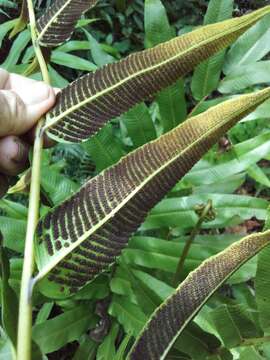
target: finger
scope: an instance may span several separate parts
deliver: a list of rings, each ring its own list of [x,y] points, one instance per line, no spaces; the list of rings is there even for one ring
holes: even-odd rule
[[[15,136],[10,136],[0,139],[0,172],[9,175],[16,175],[26,168],[28,164],[28,158],[29,146],[23,141],[19,138]]]
[[[9,81],[9,73],[5,70],[0,68],[0,89],[5,89]]]
[[[10,90],[16,92],[26,105],[27,106],[35,106],[40,104],[45,101],[49,101],[50,107],[52,106],[55,99],[55,94],[58,90],[52,88],[48,85],[43,82],[37,81],[15,74],[9,74],[4,86],[3,90]],[[49,109],[46,108],[41,115]]]
[[[4,175],[0,174],[0,198],[4,196],[8,189],[8,178]]]
[[[33,91],[40,91],[40,88],[43,88],[43,95],[45,100],[41,101],[41,97],[35,96],[32,104],[26,105],[16,92],[12,91],[4,90],[0,90],[0,106],[1,110],[0,121],[0,137],[8,135],[19,135],[24,133],[31,129],[37,121],[43,114],[47,112],[54,102],[54,95],[53,90],[42,83],[36,83],[33,87]]]

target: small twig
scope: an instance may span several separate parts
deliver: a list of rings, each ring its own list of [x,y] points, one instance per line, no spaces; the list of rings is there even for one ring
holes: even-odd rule
[[[175,286],[177,285],[179,281],[180,275],[183,269],[185,261],[189,252],[191,246],[196,236],[199,232],[203,223],[205,220],[209,212],[212,208],[212,201],[210,200],[209,199],[201,214],[186,243],[182,253],[179,261],[177,267],[173,280],[173,285]]]
[[[40,177],[41,159],[43,144],[43,137],[41,131],[44,119],[41,119],[37,126],[33,152],[32,171],[29,201],[28,215],[23,266],[20,295],[19,310],[18,332],[17,347],[17,360],[31,360],[32,322],[32,297],[33,285],[32,278],[34,267],[34,241],[35,231],[39,216],[40,184]],[[49,76],[45,60],[44,59],[39,45],[37,41],[37,35],[35,15],[32,0],[27,0],[32,41],[34,49],[41,71],[44,81],[49,84]]]

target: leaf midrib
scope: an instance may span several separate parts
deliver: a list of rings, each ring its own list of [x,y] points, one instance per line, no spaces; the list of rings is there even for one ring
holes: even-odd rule
[[[231,272],[227,274],[208,295],[204,300],[191,314],[184,322],[179,330],[169,343],[167,347],[161,355],[160,359],[163,360],[165,359],[171,347],[181,333],[202,307],[211,297],[217,290],[220,286],[222,284],[229,278],[243,265],[250,259],[254,256],[251,255],[241,261]],[[172,295],[167,298],[155,311],[149,319],[152,319],[156,313],[166,305],[168,301],[171,297],[176,295],[180,291],[184,284],[188,282],[189,278],[198,270],[196,269],[190,273],[183,283],[181,283],[179,287],[174,291]],[[233,247],[239,245],[239,243],[244,242],[250,237],[255,236],[252,234],[233,244],[219,253],[213,256],[207,260],[202,263],[204,263],[212,261],[226,252]],[[147,330],[148,324],[152,320],[148,320],[138,336],[137,338],[138,340],[145,330]],[[270,235],[270,230],[264,232],[258,233],[257,236],[266,236]],[[265,241],[265,244],[260,246],[256,249],[256,253],[257,253],[268,245]],[[128,355],[128,359],[130,360],[130,357],[131,351]],[[136,345],[136,341],[133,347]]]
[[[143,69],[131,75],[120,81],[112,86],[108,87],[104,90],[101,91],[90,97],[71,107],[57,116],[50,119],[48,114],[46,123],[43,128],[43,131],[50,128],[53,125],[62,119],[69,114],[80,108],[88,103],[93,101],[99,97],[111,92],[111,91],[120,86],[142,74],[145,74],[161,67],[175,60],[180,57],[185,55],[202,45],[210,43],[213,40],[217,40],[224,37],[229,34],[233,34],[236,31],[245,26],[245,24],[255,21],[256,17],[252,20],[249,18],[242,22],[241,25],[237,24],[238,25],[233,26],[233,31],[230,29],[218,35],[213,35],[213,37],[207,39],[191,47],[168,59],[153,66],[148,67],[147,69]],[[259,18],[262,16],[264,15],[260,15]],[[212,26],[212,24],[208,26]],[[172,41],[176,39],[170,40]]]
[[[64,4],[55,14],[48,22],[41,32],[40,32],[38,36],[37,41],[41,43],[42,42],[42,38],[50,26],[55,22],[57,18],[61,13],[73,0],[67,0]],[[43,15],[46,16],[46,14]]]
[[[138,186],[117,206],[106,216],[97,224],[88,231],[83,234],[77,241],[71,244],[69,248],[60,251],[62,256],[59,259],[59,252],[50,257],[51,261],[47,262],[47,263],[39,272],[34,279],[34,282],[38,281],[42,278],[51,270],[63,259],[83,242],[116,214],[121,209],[150,181],[178,158],[182,156],[192,148],[198,143],[213,133],[229,121],[233,121],[235,117],[240,115],[242,112],[246,111],[246,109],[237,112],[230,120],[226,119],[220,123],[214,126],[189,145],[179,153],[177,154],[164,164],[161,166],[149,176]],[[184,126],[184,123],[179,125],[178,129]],[[157,141],[157,140],[149,142],[151,143]],[[235,100],[230,100],[231,103]],[[125,156],[122,161],[126,158]]]

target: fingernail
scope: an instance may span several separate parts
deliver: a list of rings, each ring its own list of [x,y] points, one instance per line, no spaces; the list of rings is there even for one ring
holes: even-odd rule
[[[14,140],[15,145],[16,143],[17,149],[16,153],[11,160],[17,164],[23,164],[27,162],[28,160],[28,155],[29,147],[26,143],[22,142],[24,141]]]

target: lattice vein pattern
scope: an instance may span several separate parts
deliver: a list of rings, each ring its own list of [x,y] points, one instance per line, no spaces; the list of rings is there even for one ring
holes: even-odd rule
[[[115,165],[107,169],[86,183],[80,190],[65,202],[48,213],[39,223],[37,230],[36,255],[39,272],[37,279],[43,278],[46,274],[50,273],[43,282],[45,291],[53,290],[52,294],[58,293],[65,296],[76,291],[114,263],[116,258],[126,245],[129,238],[144,220],[149,210],[161,200],[164,196],[191,168],[225,132],[244,116],[270,97],[270,87],[257,93],[245,95],[221,104],[200,115],[191,118],[158,139],[145,145],[123,158]]]
[[[60,45],[71,37],[77,22],[80,18],[83,13],[89,9],[95,6],[98,0],[55,0],[53,3],[37,21],[38,38],[38,42],[43,46],[50,47],[55,47]]]
[[[187,324],[196,314],[209,298],[226,279],[230,276],[243,264],[255,255],[266,246],[270,244],[270,231],[251,235],[232,245],[217,255],[210,258],[205,261],[185,279],[175,291],[153,314],[139,336],[128,358],[130,360],[156,360],[165,359],[168,352],[176,339],[183,330]]]
[[[197,64],[229,45],[247,29],[270,11],[270,5],[251,14],[238,18],[225,21],[218,24],[208,25],[150,49],[130,55],[126,59],[105,66],[76,80],[59,93],[55,107],[48,114],[44,129],[50,137],[58,141],[71,142],[79,142],[87,139],[98,131],[106,122],[120,115],[138,103],[148,98],[162,89],[168,86],[193,69]]]

